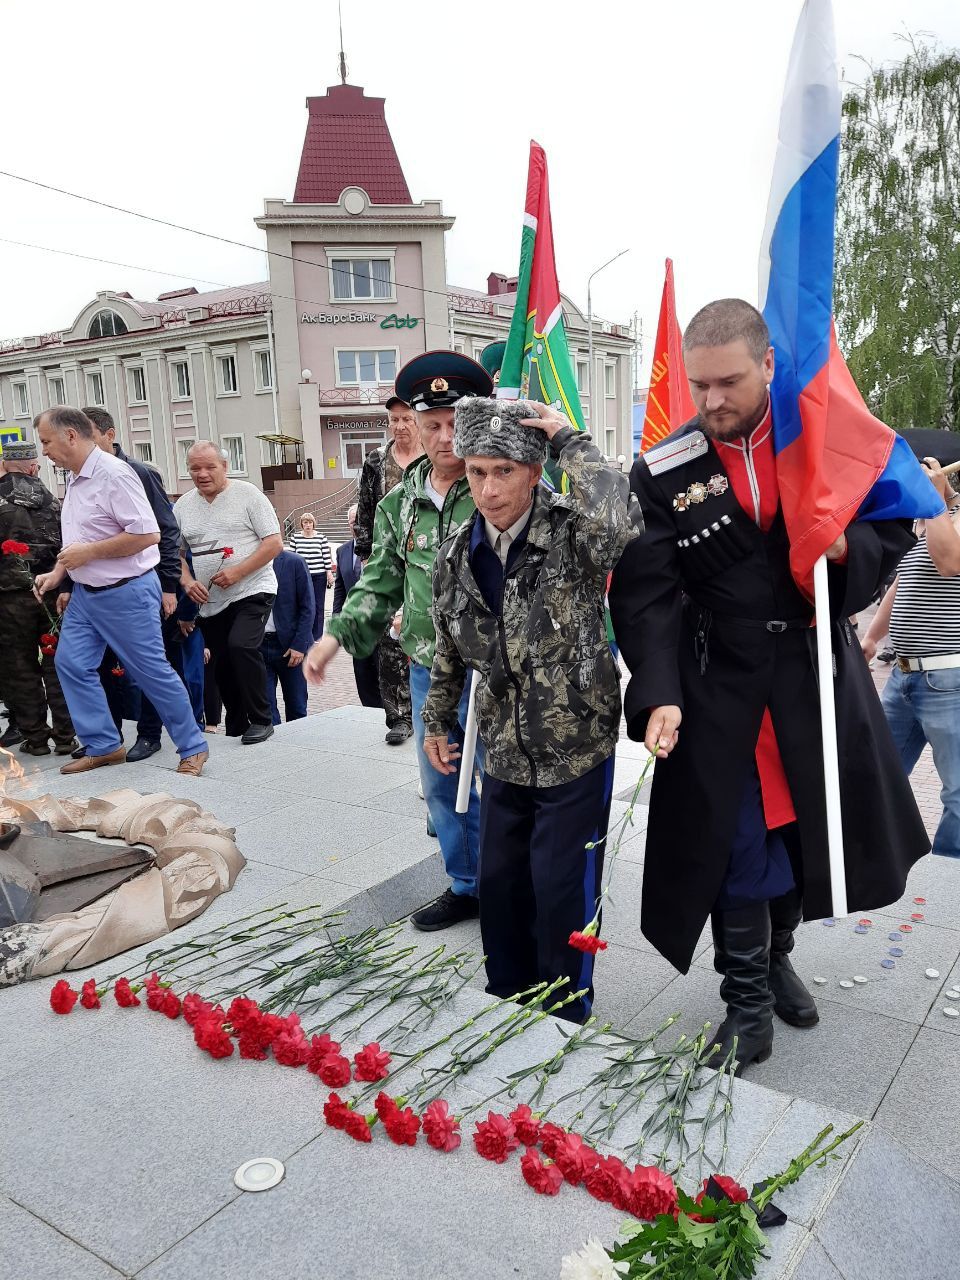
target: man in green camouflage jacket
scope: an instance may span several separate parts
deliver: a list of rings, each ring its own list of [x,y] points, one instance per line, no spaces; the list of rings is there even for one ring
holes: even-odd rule
[[[572,949],[567,940],[593,918],[598,901],[621,709],[619,677],[606,635],[603,601],[607,576],[643,525],[626,476],[611,470],[591,440],[551,407],[475,398],[457,406],[454,448],[463,458],[478,514],[441,547],[434,572],[434,616],[437,638],[429,692],[423,709],[426,754],[439,773],[453,774],[460,750],[448,741],[469,667],[479,673],[475,707],[485,759],[480,832],[480,906],[489,993],[506,997],[565,975],[582,997],[561,1012],[577,1022],[588,1017],[592,1000],[592,956]],[[551,494],[539,483],[548,443],[570,483],[569,494]]]
[[[424,726],[421,711],[429,686],[435,639],[432,611],[432,580],[434,560],[440,543],[473,516],[475,507],[464,474],[464,463],[453,451],[453,407],[463,396],[489,395],[493,381],[480,365],[457,352],[437,351],[416,357],[399,371],[395,393],[415,409],[425,458],[407,468],[401,483],[383,497],[375,512],[372,554],[339,614],[329,621],[324,636],[309,650],[303,668],[308,682],[322,682],[326,666],[341,645],[355,658],[370,656],[397,610],[403,609],[400,642],[409,660],[414,733],[424,792],[451,884],[437,900],[413,914],[413,923],[421,930],[441,929],[478,914],[477,871],[479,841],[479,798],[473,786],[467,814],[456,813],[457,782],[433,771],[423,755]],[[460,699],[465,722],[467,695]]]

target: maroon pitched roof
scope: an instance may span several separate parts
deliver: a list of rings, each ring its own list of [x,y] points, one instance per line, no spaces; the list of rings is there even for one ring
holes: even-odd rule
[[[386,121],[383,98],[366,98],[362,87],[343,84],[329,87],[326,96],[307,98],[309,116],[294,197],[295,202],[330,204],[337,203],[344,188],[354,186],[364,188],[373,204],[413,204]]]

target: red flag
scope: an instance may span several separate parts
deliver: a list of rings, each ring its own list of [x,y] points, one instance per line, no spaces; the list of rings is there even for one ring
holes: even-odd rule
[[[665,265],[665,279],[655,344],[646,411],[640,449],[642,453],[662,439],[671,431],[696,415],[683,363],[681,334],[676,315],[672,259],[667,258]]]

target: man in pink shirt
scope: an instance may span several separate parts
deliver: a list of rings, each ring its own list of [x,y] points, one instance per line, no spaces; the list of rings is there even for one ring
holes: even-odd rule
[[[78,735],[88,753],[60,769],[67,774],[124,762],[125,756],[97,671],[108,644],[155,707],[182,757],[178,772],[200,775],[208,753],[184,687],[166,658],[160,630],[161,587],[157,576],[159,529],[140,480],[128,465],[96,447],[93,424],[80,410],[59,406],[39,415],[34,423],[45,457],[70,472],[61,515],[63,546],[53,570],[36,578],[37,595],[60,587],[69,573],[74,588],[65,614],[55,661],[60,682]]]

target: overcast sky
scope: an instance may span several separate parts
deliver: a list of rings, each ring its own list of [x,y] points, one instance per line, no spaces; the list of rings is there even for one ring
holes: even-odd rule
[[[419,0],[342,0],[349,81],[387,100],[387,118],[414,199],[438,198],[457,221],[447,239],[449,285],[481,288],[489,271],[516,272],[529,138],[547,148],[560,288],[584,306],[588,273],[623,248],[629,252],[594,281],[595,313],[625,323],[638,311],[648,336],[657,320],[664,256],[674,257],[681,321],[710,298],[737,293],[755,301],[757,251],[765,213],[785,66],[801,0],[607,0],[603,3]],[[0,0],[6,56],[0,84],[3,123],[0,168],[256,246],[263,242],[253,222],[265,197],[292,197],[306,120],[304,100],[338,81],[337,0],[167,0],[155,6],[103,0],[90,7],[59,0]],[[95,208],[0,176],[0,339],[66,327],[99,289],[125,290],[142,299],[193,282],[200,288],[266,279],[265,256]],[[880,62],[900,55],[899,31],[932,32],[943,45],[960,46],[960,5],[956,0],[834,0],[838,47],[847,79],[860,77],[855,54]],[[11,245],[3,240],[25,241],[132,265],[106,265]]]

